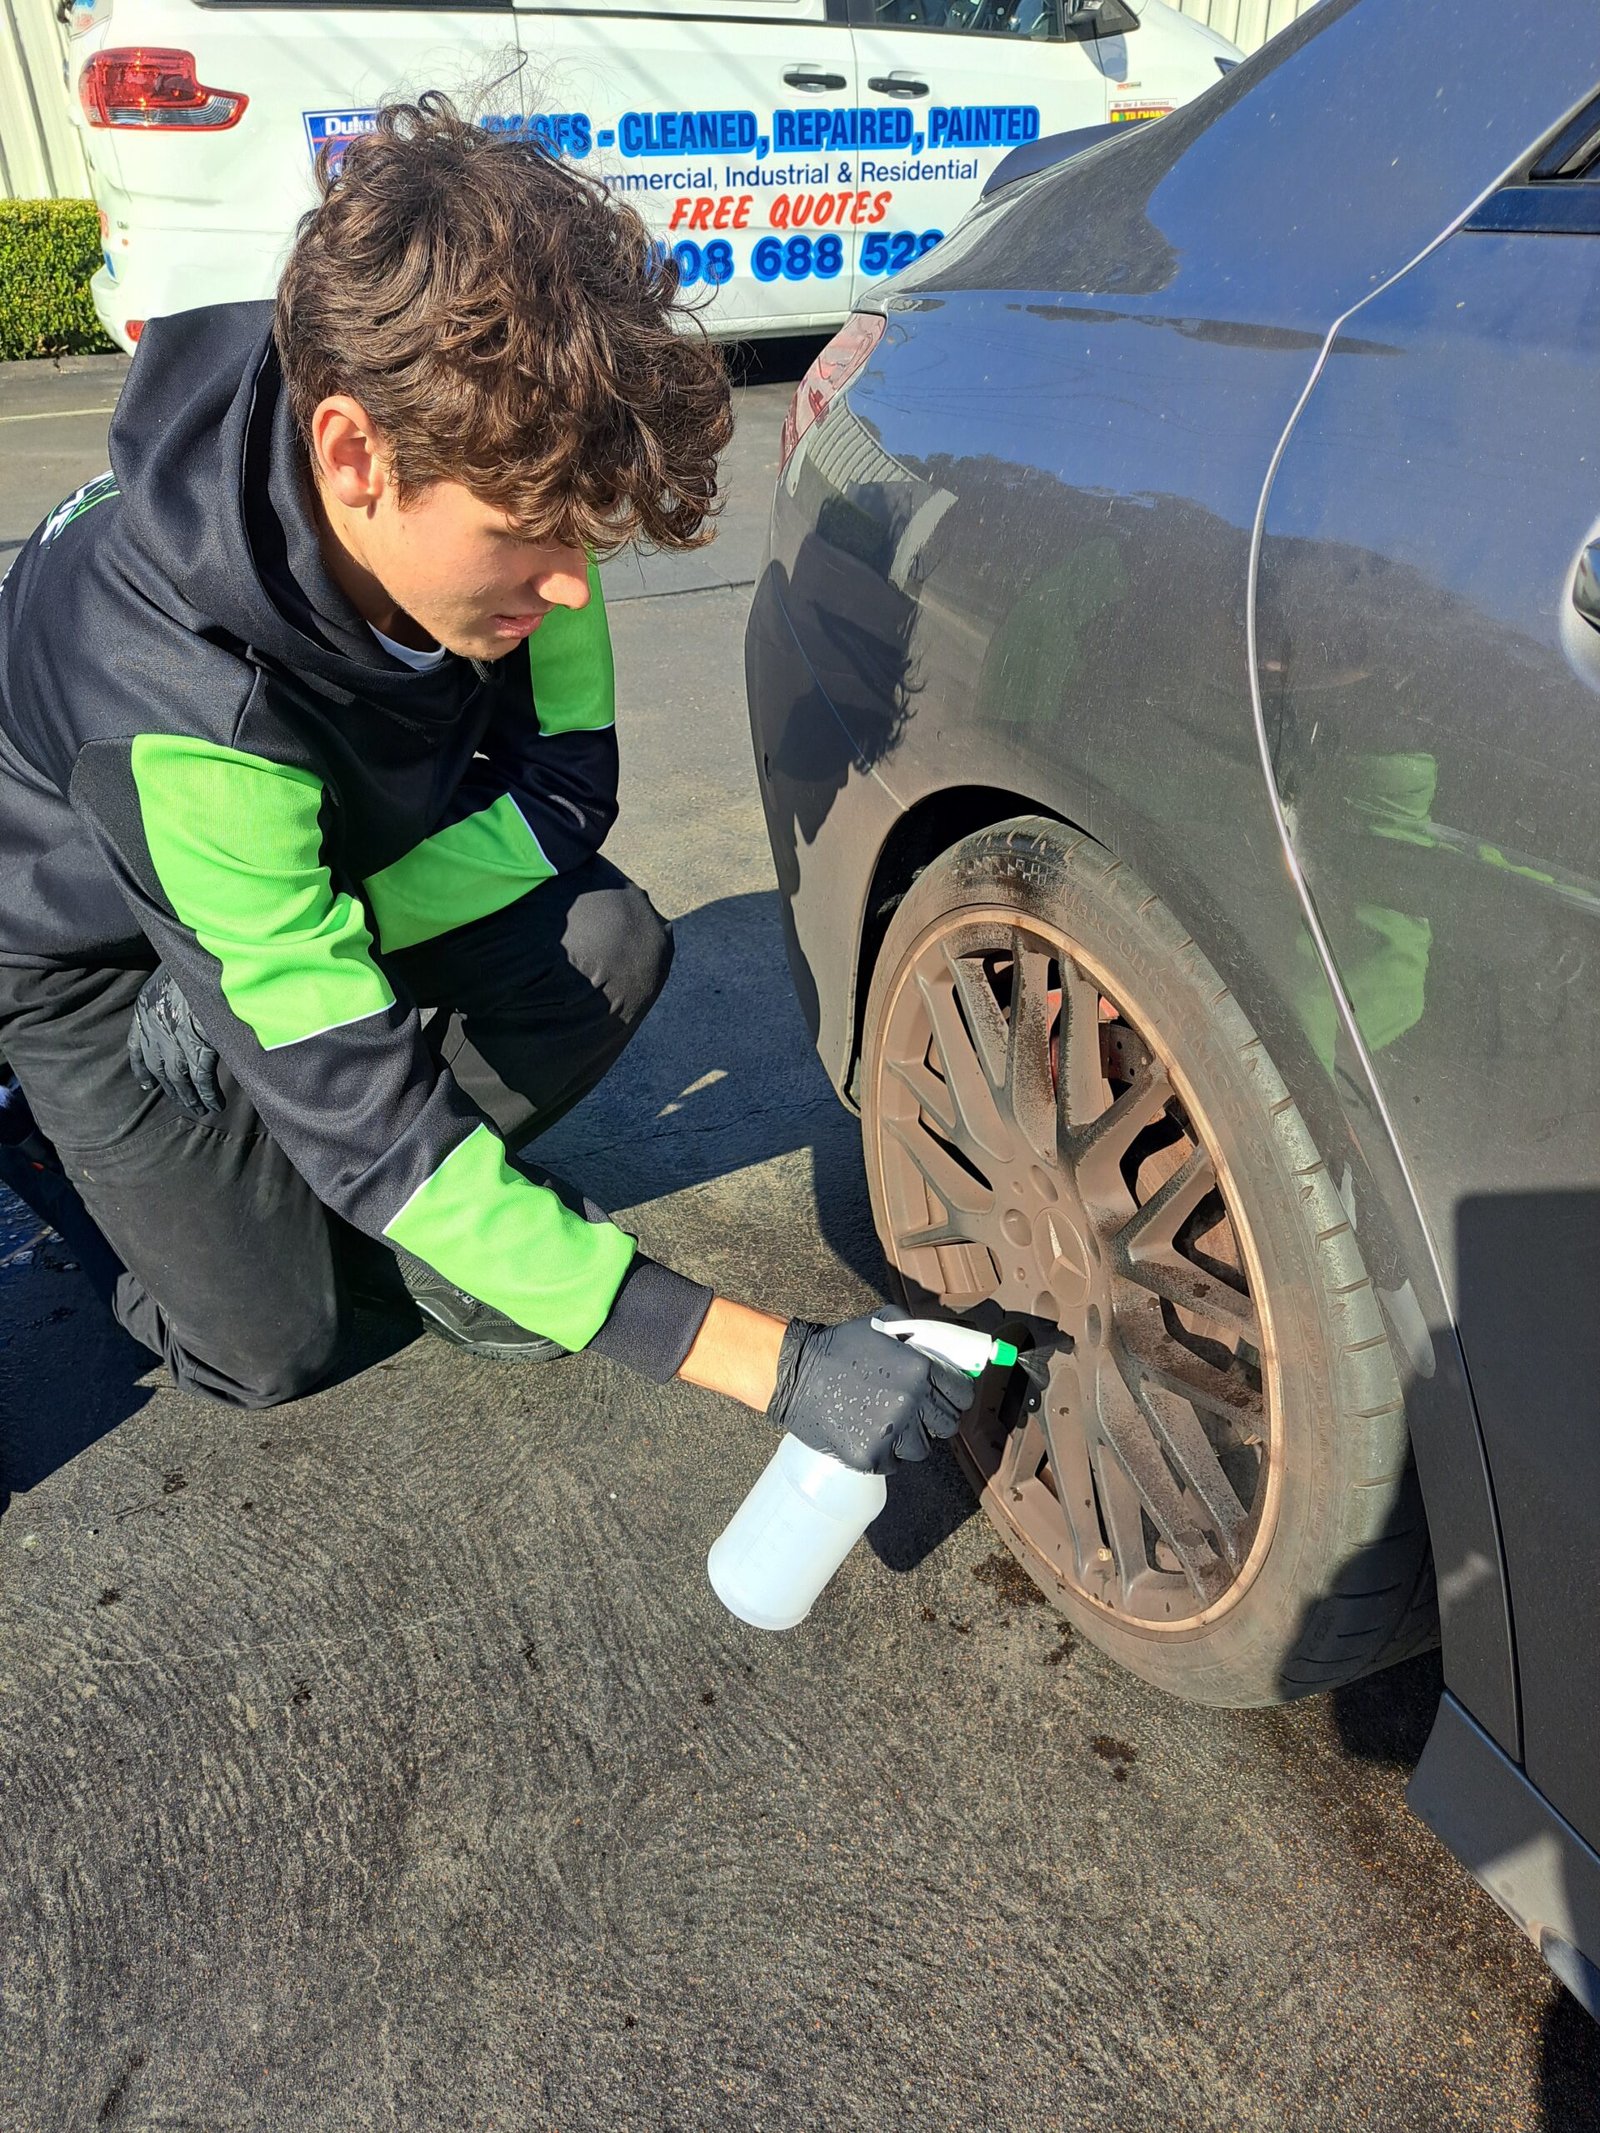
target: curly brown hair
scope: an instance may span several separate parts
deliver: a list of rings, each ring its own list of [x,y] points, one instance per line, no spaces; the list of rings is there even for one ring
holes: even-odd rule
[[[490,131],[465,119],[441,92],[382,107],[374,131],[351,141],[337,170],[324,149],[316,166],[321,202],[302,219],[279,287],[273,332],[301,436],[321,400],[339,392],[356,398],[379,431],[402,502],[439,479],[457,480],[534,539],[610,551],[638,539],[681,550],[707,541],[717,503],[715,463],[732,430],[726,366],[680,293],[676,269],[634,211],[521,132]]]

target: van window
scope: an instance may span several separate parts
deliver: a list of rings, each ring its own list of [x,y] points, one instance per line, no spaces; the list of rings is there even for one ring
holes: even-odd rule
[[[460,12],[512,12],[513,0],[197,0],[197,4],[208,8],[293,9],[303,12],[342,11],[365,8],[446,10]]]
[[[1059,39],[1059,13],[1056,0],[856,0],[856,19],[865,25],[882,29],[916,29],[1035,39]]]

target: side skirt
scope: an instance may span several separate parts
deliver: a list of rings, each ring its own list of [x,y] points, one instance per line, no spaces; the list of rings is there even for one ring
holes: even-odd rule
[[[1444,1694],[1425,1750],[1408,1787],[1408,1805],[1460,1860],[1538,1948],[1559,1980],[1590,2015],[1600,2021],[1600,1855],[1568,1824],[1450,1694]]]

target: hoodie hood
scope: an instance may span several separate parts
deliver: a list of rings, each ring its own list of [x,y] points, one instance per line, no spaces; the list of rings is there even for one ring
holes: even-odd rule
[[[421,673],[391,661],[325,567],[311,503],[309,474],[272,337],[273,304],[264,301],[202,308],[152,320],[142,338],[110,428],[110,461],[124,500],[120,523],[126,573],[146,598],[192,631],[222,631],[259,657],[385,706],[412,721],[452,717],[478,678],[469,662],[451,658]]]

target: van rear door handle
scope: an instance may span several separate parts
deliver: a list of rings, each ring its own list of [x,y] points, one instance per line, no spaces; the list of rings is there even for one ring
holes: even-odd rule
[[[929,84],[900,71],[888,75],[869,78],[867,84],[869,89],[880,94],[902,98],[913,98],[925,96],[929,93]]]
[[[1600,630],[1600,541],[1585,548],[1579,558],[1572,594],[1572,603],[1577,612],[1596,630]]]
[[[797,64],[785,72],[783,78],[786,85],[798,90],[814,92],[835,92],[847,88],[848,82],[846,75]]]

